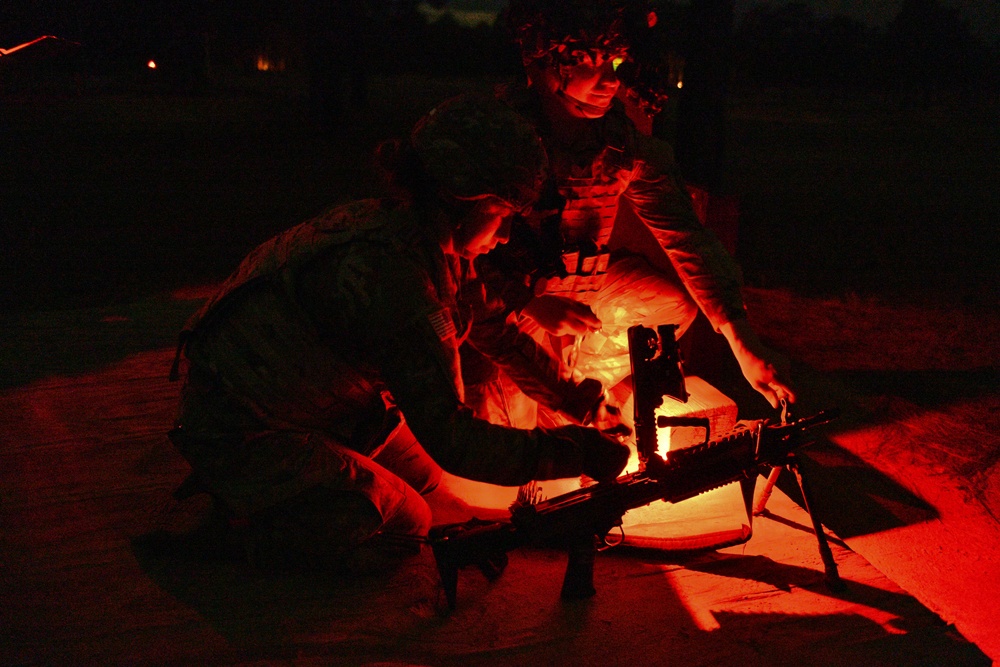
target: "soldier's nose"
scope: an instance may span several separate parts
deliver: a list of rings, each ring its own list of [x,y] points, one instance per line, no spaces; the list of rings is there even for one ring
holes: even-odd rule
[[[509,241],[511,230],[512,216],[505,216],[495,235],[496,244],[505,244]]]

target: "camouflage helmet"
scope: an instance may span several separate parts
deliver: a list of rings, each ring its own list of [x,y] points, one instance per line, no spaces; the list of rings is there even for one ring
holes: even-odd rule
[[[575,66],[589,56],[615,59],[616,75],[624,87],[627,97],[650,116],[660,112],[667,99],[669,90],[676,89],[677,65],[667,47],[667,42],[674,38],[658,16],[660,12],[651,0],[511,0],[506,19],[508,29],[520,48],[524,65],[537,64],[563,66]]]
[[[575,64],[588,54],[600,53],[607,57],[622,57],[630,47],[637,30],[655,24],[656,16],[646,0],[511,0],[506,17],[507,27],[520,47],[523,61],[526,65],[535,61],[551,59],[560,64]]]
[[[537,199],[547,172],[548,161],[542,143],[533,126],[502,102],[492,97],[468,95],[454,98],[439,105],[418,122],[411,135],[411,142],[427,172],[445,194],[461,200],[474,200],[495,196],[520,209],[529,205]]]

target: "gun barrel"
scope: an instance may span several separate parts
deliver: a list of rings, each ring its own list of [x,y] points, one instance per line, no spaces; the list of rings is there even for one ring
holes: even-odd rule
[[[813,415],[796,420],[793,424],[798,427],[804,429],[812,428],[826,424],[840,417],[840,408],[832,408],[821,411]]]

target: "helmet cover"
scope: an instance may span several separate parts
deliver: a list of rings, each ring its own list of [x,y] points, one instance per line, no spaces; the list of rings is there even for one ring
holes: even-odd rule
[[[511,0],[507,16],[508,28],[521,49],[524,64],[550,58],[560,64],[576,64],[586,55],[599,53],[608,58],[622,57],[630,47],[636,30],[655,24],[656,18],[645,0]]]
[[[541,63],[574,66],[589,56],[596,61],[599,54],[603,59],[621,59],[616,65],[617,76],[624,86],[628,97],[651,116],[659,112],[665,103],[674,76],[666,43],[668,29],[659,18],[651,0],[511,0],[507,16],[507,27],[520,47],[523,64]]]
[[[537,199],[547,172],[548,161],[541,141],[532,125],[504,103],[492,97],[468,95],[457,97],[440,104],[419,121],[411,135],[411,142],[427,171],[444,193],[460,200],[475,200],[493,196],[505,201],[516,209],[522,209]]]

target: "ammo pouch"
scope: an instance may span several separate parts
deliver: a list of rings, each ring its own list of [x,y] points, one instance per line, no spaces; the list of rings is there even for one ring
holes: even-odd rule
[[[610,259],[610,252],[606,245],[596,246],[590,243],[564,245],[560,255],[561,263],[553,274],[538,279],[533,287],[536,297],[546,294],[565,295],[599,291],[603,285]]]

